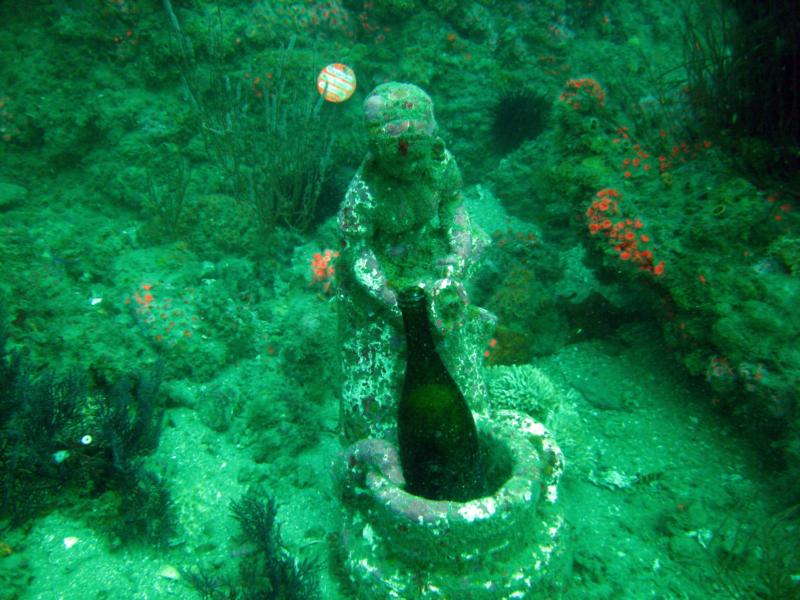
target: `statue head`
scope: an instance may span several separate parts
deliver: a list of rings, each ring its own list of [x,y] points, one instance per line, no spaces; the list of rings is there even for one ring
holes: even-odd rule
[[[365,119],[372,158],[380,169],[396,176],[402,177],[427,171],[444,160],[445,150],[443,141],[437,137],[437,126],[434,115],[432,100],[422,89],[412,84],[391,82],[377,86],[368,96],[364,102]]]

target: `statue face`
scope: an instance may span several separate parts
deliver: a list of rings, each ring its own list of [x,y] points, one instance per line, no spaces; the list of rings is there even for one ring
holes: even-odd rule
[[[373,90],[364,102],[365,118],[370,145],[373,156],[381,168],[400,175],[409,174],[426,169],[430,161],[444,156],[444,145],[436,135],[437,127],[433,112],[433,103],[429,96],[420,88],[411,84],[395,83],[387,83],[379,86]]]

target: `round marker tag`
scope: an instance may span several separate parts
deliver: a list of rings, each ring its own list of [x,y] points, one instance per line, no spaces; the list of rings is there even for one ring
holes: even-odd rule
[[[354,71],[347,65],[340,63],[334,63],[325,67],[319,74],[317,80],[317,85],[319,93],[323,96],[326,101],[337,103],[343,102],[350,98],[356,89],[356,79]]]

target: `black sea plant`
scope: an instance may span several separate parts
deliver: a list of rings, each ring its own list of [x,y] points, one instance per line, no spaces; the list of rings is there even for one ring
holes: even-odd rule
[[[231,503],[231,513],[240,525],[244,547],[250,551],[244,552],[239,564],[237,577],[218,575],[206,569],[187,571],[185,577],[189,584],[198,591],[203,599],[212,600],[232,599],[239,600],[311,600],[319,598],[318,582],[316,577],[317,565],[313,560],[295,558],[284,545],[277,519],[277,505],[275,499],[264,493],[250,493]]]
[[[6,352],[5,333],[0,331],[0,524],[17,526],[53,507],[101,497],[109,491],[117,501],[109,520],[117,537],[165,544],[173,530],[169,494],[162,480],[143,466],[144,457],[156,448],[161,430],[162,412],[157,399],[159,383],[158,372],[121,378],[114,382],[94,381],[84,373],[75,371],[60,377],[50,370],[35,371],[16,354]]]
[[[154,473],[143,466],[143,459],[156,449],[160,437],[163,412],[157,397],[160,381],[160,369],[153,372],[119,378],[114,382],[101,381],[96,384],[99,400],[97,410],[98,447],[102,454],[99,463],[105,471],[103,478],[107,486],[120,494],[119,518],[113,528],[121,538],[135,538],[158,544],[167,544],[175,530],[171,498],[163,480]]]
[[[284,545],[280,531],[280,524],[276,521],[277,507],[274,498],[246,495],[231,504],[231,512],[238,522],[247,541],[258,549],[257,559],[243,561],[240,565],[240,574],[244,589],[244,598],[252,599],[299,600],[308,600],[318,597],[317,584],[315,577],[316,565],[307,559],[301,560],[291,555]]]
[[[75,422],[79,419],[81,399],[85,393],[84,383],[76,372],[57,379],[50,371],[35,376],[24,366],[18,355],[5,352],[6,338],[4,331],[0,335],[0,484],[2,488],[0,499],[0,520],[16,526],[35,515],[37,511],[70,485],[73,478],[74,465],[66,462]]]
[[[758,184],[770,187],[784,187],[795,194],[800,188],[800,77],[800,26],[796,0],[733,0],[726,2],[716,0],[708,3],[686,3],[683,18],[685,84],[686,96],[692,111],[692,128],[696,136],[717,140],[727,151],[735,168]]]

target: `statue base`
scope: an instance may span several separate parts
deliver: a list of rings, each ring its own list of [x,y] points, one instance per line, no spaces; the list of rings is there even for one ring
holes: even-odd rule
[[[564,566],[564,520],[558,508],[558,484],[564,465],[561,451],[545,427],[528,416],[511,410],[501,410],[489,417],[474,415],[488,462],[487,477],[497,479],[496,492],[464,502],[428,499],[406,493],[396,446],[384,440],[364,439],[347,447],[335,471],[345,511],[340,547],[345,570],[358,598],[457,598],[461,600],[494,600],[548,595],[562,589]]]

